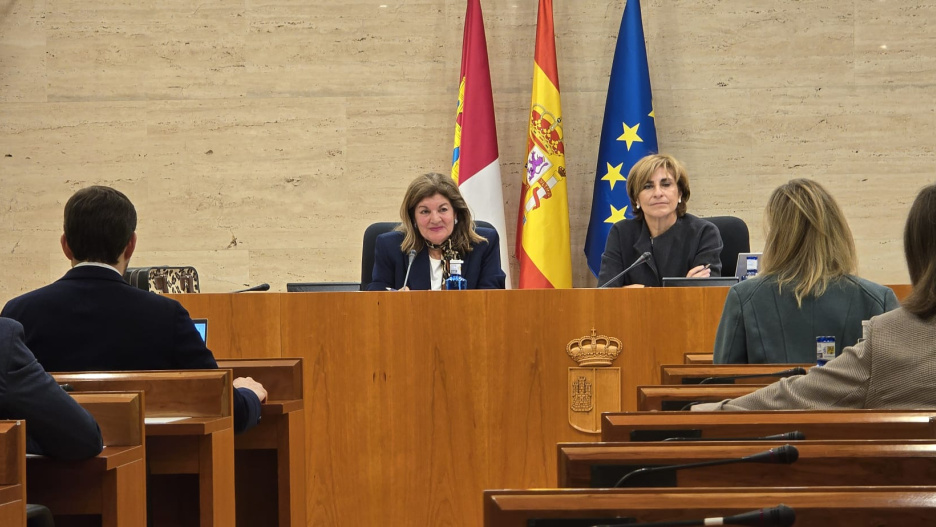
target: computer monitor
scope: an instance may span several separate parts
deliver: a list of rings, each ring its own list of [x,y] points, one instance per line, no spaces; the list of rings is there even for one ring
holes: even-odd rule
[[[196,329],[200,335],[203,341],[207,343],[207,331],[208,319],[192,319]]]
[[[662,279],[663,287],[729,287],[738,283],[739,279],[735,276],[727,277],[665,277]]]
[[[360,282],[311,282],[309,283],[287,283],[287,292],[324,292],[347,291],[360,291]]]
[[[735,275],[740,281],[746,278],[749,267],[749,259],[753,259],[753,270],[756,272],[759,268],[760,259],[763,253],[739,253],[736,265],[736,270]]]

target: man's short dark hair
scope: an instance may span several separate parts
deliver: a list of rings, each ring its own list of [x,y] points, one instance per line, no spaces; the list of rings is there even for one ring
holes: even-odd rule
[[[91,186],[78,191],[66,203],[64,211],[64,232],[66,241],[76,260],[104,263],[114,265],[128,244],[136,228],[137,217],[134,206],[124,194],[112,188],[104,186]]]

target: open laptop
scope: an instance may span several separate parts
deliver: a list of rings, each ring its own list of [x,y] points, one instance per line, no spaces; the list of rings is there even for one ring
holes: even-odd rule
[[[360,282],[310,282],[308,283],[287,283],[287,292],[324,292],[347,291],[360,291]]]
[[[763,253],[739,253],[736,265],[736,269],[735,276],[740,280],[744,280],[747,276],[747,271],[752,264],[755,274],[759,267],[760,259]]]
[[[200,335],[203,341],[207,343],[207,329],[208,319],[192,319],[196,329]]]
[[[665,277],[662,279],[663,287],[729,287],[739,282],[738,277],[732,276],[726,277]]]

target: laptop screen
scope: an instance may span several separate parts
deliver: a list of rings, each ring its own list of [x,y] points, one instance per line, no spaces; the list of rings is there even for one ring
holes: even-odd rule
[[[739,283],[739,278],[732,276],[728,277],[665,277],[662,279],[663,287],[696,287],[717,286],[727,287]]]
[[[192,319],[196,329],[200,335],[203,341],[207,343],[207,329],[208,319]]]
[[[744,280],[747,276],[749,271],[753,271],[750,276],[756,275],[759,268],[759,264],[762,253],[739,253],[736,266],[736,271],[735,276],[740,280]]]

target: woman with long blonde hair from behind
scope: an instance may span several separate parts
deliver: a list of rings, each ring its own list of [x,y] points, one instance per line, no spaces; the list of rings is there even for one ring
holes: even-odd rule
[[[759,275],[732,287],[726,301],[716,337],[714,359],[716,363],[812,363],[817,359],[817,337],[835,346],[836,355],[847,346],[854,345],[862,334],[862,321],[898,307],[897,296],[888,288],[855,276],[857,259],[853,236],[842,211],[834,199],[822,185],[809,179],[794,179],[778,187],[769,198],[765,213],[767,233]]]

